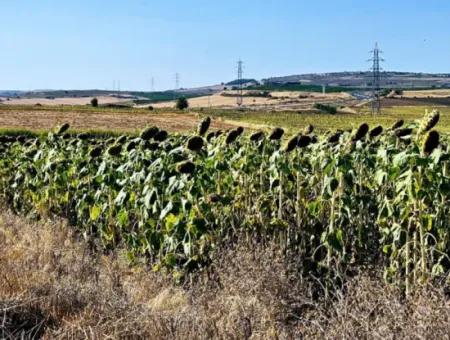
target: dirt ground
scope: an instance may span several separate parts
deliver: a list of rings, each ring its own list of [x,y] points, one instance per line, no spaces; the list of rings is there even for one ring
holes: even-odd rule
[[[47,130],[66,122],[70,123],[73,129],[84,130],[103,130],[134,131],[142,129],[146,126],[154,125],[172,132],[177,132],[195,130],[199,120],[198,114],[178,113],[139,113],[105,112],[98,113],[88,112],[68,112],[28,110],[21,111],[9,110],[0,110],[0,128],[10,128],[34,130]],[[211,125],[213,129],[225,129],[235,127],[219,120],[213,120]]]
[[[6,98],[0,98],[1,102],[8,105],[35,105],[37,104],[53,106],[62,105],[86,105],[90,103],[93,97],[87,97],[75,98],[66,97],[62,98],[49,99],[45,98],[21,98],[17,99],[13,98],[7,101]],[[101,96],[97,98],[100,105],[105,104],[112,104],[126,102],[130,100],[127,98],[119,98],[107,96]]]

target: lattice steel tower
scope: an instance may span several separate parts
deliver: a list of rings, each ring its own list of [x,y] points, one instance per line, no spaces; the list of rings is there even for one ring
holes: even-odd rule
[[[239,106],[240,107],[243,103],[243,86],[242,82],[243,78],[243,63],[239,58],[237,69],[238,86],[237,101],[237,106]]]
[[[381,112],[381,102],[380,98],[381,82],[381,73],[382,69],[379,64],[385,60],[379,56],[383,53],[379,48],[376,42],[374,50],[371,50],[372,58],[368,60],[372,62],[372,66],[371,70],[372,76],[371,82],[372,88],[372,114],[377,114]]]

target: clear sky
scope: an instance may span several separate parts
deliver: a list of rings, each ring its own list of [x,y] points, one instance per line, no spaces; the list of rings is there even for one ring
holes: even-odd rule
[[[236,60],[241,57],[245,63],[244,77],[258,78],[312,72],[321,72],[369,69],[368,52],[377,40],[384,51],[385,69],[403,71],[450,72],[450,0],[320,0],[108,0],[0,0],[0,89],[84,89],[89,88],[112,89],[114,79],[120,79],[122,89],[149,90],[152,75],[157,90],[173,88],[175,84],[175,73],[180,72],[181,86],[188,87],[217,83],[235,79]]]

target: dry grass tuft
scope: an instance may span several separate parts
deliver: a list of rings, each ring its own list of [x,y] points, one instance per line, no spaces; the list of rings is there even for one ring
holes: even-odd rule
[[[223,249],[207,270],[193,275],[184,286],[176,286],[171,280],[151,271],[143,263],[130,267],[121,251],[108,255],[96,252],[61,221],[52,221],[33,223],[5,212],[0,214],[0,243],[2,247],[0,254],[0,338],[34,338],[115,339],[119,338],[190,339],[230,338],[234,339],[311,338],[444,338],[450,334],[450,308],[448,300],[442,292],[432,287],[425,289],[406,301],[399,292],[386,286],[380,278],[359,277],[352,280],[343,290],[339,290],[333,300],[319,302],[311,298],[314,285],[298,275],[275,247],[241,246]]]
[[[344,290],[337,293],[335,299],[332,304],[328,303],[323,305],[311,314],[315,321],[305,334],[307,337],[316,338],[341,339],[448,339],[450,332],[450,300],[445,295],[443,289],[429,286],[417,291],[415,295],[407,298],[398,290],[385,284],[380,276],[363,275],[355,278],[347,284]]]

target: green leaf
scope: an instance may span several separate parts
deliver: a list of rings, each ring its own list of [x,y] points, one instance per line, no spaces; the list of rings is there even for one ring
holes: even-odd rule
[[[164,221],[166,231],[169,233],[171,233],[179,222],[180,221],[179,217],[173,214],[168,214],[165,219],[165,223]]]
[[[101,213],[101,207],[97,206],[99,205],[95,205],[90,208],[90,220],[93,222],[97,221],[97,220]]]
[[[123,227],[128,225],[129,223],[129,218],[128,213],[126,210],[122,209],[117,215],[117,218],[119,226]]]

